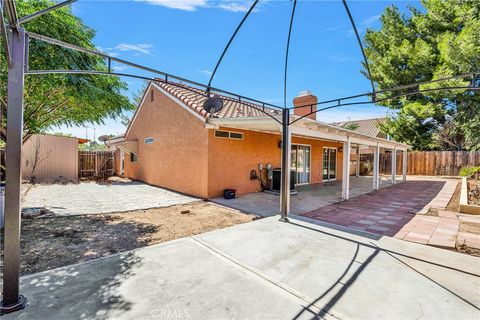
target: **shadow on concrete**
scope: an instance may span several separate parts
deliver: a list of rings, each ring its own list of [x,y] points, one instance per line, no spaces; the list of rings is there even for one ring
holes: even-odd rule
[[[361,245],[357,244],[355,252],[350,262],[344,271],[336,281],[317,298],[313,301],[307,306],[302,309],[293,319],[295,320],[300,318],[306,311],[314,315],[314,319],[321,318],[327,314],[334,306],[346,292],[349,288],[356,280],[365,269],[377,255],[380,251],[379,249],[375,249],[373,253],[362,263],[348,279],[347,281],[343,281],[352,267],[356,261],[360,246]],[[310,309],[317,304],[321,299],[325,297],[336,288],[340,284],[340,289],[322,306],[320,308],[320,312],[316,313]]]
[[[104,319],[111,318],[111,313],[119,313],[130,310],[132,306],[131,302],[125,300],[119,292],[120,285],[132,275],[132,267],[138,267],[141,263],[141,259],[132,252],[109,257],[108,268],[91,268],[91,263],[97,263],[99,260],[84,264],[78,264],[45,273],[41,273],[32,278],[22,278],[22,285],[29,285],[29,291],[27,297],[29,305],[16,319]],[[51,303],[58,300],[62,302],[61,308],[49,307],[42,304],[47,302]],[[86,275],[88,279],[84,280]]]
[[[401,257],[417,261],[434,266],[454,271],[469,276],[480,278],[480,276],[477,274],[423,259],[400,253],[396,251],[381,248],[372,243],[370,244],[363,243],[349,238],[334,234],[311,227],[290,221],[289,224],[293,225],[353,243],[357,245],[356,251],[345,271],[332,286],[328,288],[325,292],[312,302],[293,319],[297,319],[304,311],[313,312],[309,309],[336,287],[337,284],[342,284],[342,280],[351,268],[357,256],[360,247],[366,247],[375,251],[366,259],[349,279],[345,282],[340,290],[326,303],[321,307],[321,313],[314,317],[325,315],[335,304],[354,282],[362,272],[378,253],[382,252],[385,253],[414,271],[427,279],[436,285],[447,291],[471,306],[477,310],[480,310],[480,306],[479,306],[448,288],[419,270],[413,266],[398,257]]]
[[[140,223],[130,220],[125,221],[114,215],[83,215],[85,216],[55,217],[43,217],[32,219],[26,219],[22,220],[21,258],[21,274],[24,275],[43,271],[90,260],[149,245],[149,236],[155,233],[158,229],[154,224]]]

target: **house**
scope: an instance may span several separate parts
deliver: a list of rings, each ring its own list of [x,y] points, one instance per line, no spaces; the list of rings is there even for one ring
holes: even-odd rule
[[[56,181],[73,182],[78,182],[79,159],[78,152],[78,146],[90,140],[73,137],[49,134],[34,134],[22,145],[22,178],[27,181],[34,180],[37,182],[52,182]]]
[[[118,171],[130,178],[202,198],[214,198],[223,195],[224,189],[236,189],[238,195],[262,190],[272,177],[268,168],[277,168],[281,166],[281,126],[272,118],[281,119],[281,110],[273,109],[257,104],[236,100],[231,97],[221,96],[224,101],[223,109],[213,114],[207,113],[202,107],[205,100],[205,91],[179,83],[159,81],[150,82],[137,109],[123,137],[113,139],[107,142],[120,150],[120,160],[115,161],[122,166]],[[348,168],[344,161],[346,147],[355,144],[406,151],[408,146],[397,142],[363,134],[321,122],[316,120],[315,114],[298,119],[316,105],[308,108],[296,108],[291,116],[292,121],[297,120],[291,127],[292,136],[291,165],[296,184],[315,184],[327,181],[344,179],[344,168]],[[306,90],[293,100],[294,106],[302,106],[316,103],[318,98]]]
[[[390,138],[388,135],[381,131],[380,126],[385,124],[387,122],[387,118],[383,117],[384,118],[374,118],[357,120],[353,120],[342,122],[337,122],[332,124],[340,127],[345,128],[367,135],[385,139],[390,140]]]
[[[375,118],[356,120],[351,120],[343,122],[336,122],[331,124],[367,135],[385,139],[391,140],[391,137],[383,132],[382,132],[380,127],[387,122],[387,118],[383,117],[384,118]],[[373,149],[366,146],[359,148],[355,148],[351,158],[350,169],[349,171],[351,175],[360,176],[360,163],[369,161],[373,154]]]

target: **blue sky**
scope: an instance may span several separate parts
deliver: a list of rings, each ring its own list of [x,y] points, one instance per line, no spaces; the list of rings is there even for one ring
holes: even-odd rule
[[[95,43],[99,49],[122,58],[203,83],[207,83],[211,72],[227,41],[250,5],[250,1],[181,0],[106,1],[80,0],[72,5],[73,13],[97,31]],[[318,1],[298,0],[291,41],[287,91],[289,104],[300,91],[310,89],[320,100],[340,97],[369,91],[369,81],[360,73],[362,56],[346,14],[340,0]],[[283,67],[288,26],[292,5],[292,1],[263,1],[245,23],[225,57],[213,82],[213,86],[283,106]],[[349,6],[361,34],[368,28],[378,29],[381,25],[379,18],[387,5],[395,4],[404,12],[408,6],[421,6],[417,1],[359,1],[349,0]],[[318,113],[317,120],[327,122],[385,116],[387,110],[377,106],[356,106],[336,109]],[[104,134],[121,134],[125,129],[119,121],[108,120],[105,125],[87,125],[89,138],[93,138],[93,128],[96,127],[96,136]],[[125,78],[129,86],[128,96],[132,96],[144,87],[142,81]],[[85,137],[86,129],[61,127],[52,130]],[[116,71],[147,75],[132,68],[114,64]]]

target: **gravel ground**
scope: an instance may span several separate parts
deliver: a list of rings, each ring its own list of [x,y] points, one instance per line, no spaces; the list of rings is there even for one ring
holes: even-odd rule
[[[126,179],[119,181],[111,181],[102,183],[92,182],[84,182],[77,184],[53,184],[23,185],[24,191],[28,190],[23,197],[22,207],[28,210],[42,208],[46,209],[56,215],[100,214],[102,213],[119,212],[153,208],[164,207],[198,201],[199,199],[171,191],[165,189]]]

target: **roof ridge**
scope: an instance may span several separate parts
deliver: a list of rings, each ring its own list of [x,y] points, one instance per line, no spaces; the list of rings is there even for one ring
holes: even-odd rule
[[[223,118],[232,117],[247,117],[268,116],[260,110],[264,110],[277,116],[279,110],[248,101],[243,101],[237,100],[224,94],[214,93],[225,101],[224,106],[221,110],[213,114],[206,112],[203,108],[203,103],[207,98],[203,90],[180,82],[165,81],[162,79],[157,78],[154,82],[161,88],[178,99],[192,110],[204,118],[217,117]]]

